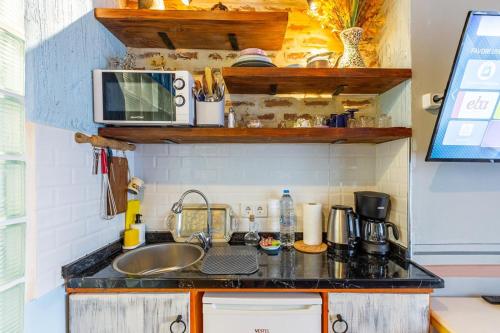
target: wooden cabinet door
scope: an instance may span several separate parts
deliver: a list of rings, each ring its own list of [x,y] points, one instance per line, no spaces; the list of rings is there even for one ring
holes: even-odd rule
[[[69,296],[69,329],[70,333],[96,332],[99,333],[118,333],[118,329],[117,325],[118,321],[118,317],[117,312],[118,308],[116,295],[112,294],[74,294]]]
[[[69,323],[70,333],[136,333],[140,332],[149,333],[170,333],[170,325],[180,314],[186,326],[186,333],[189,333],[189,293],[130,293],[116,294],[73,294],[69,296]],[[183,333],[183,324],[173,324],[173,333]]]
[[[152,333],[170,333],[170,326],[172,322],[176,320],[177,316],[181,315],[186,327],[185,333],[189,333],[189,306],[189,293],[184,294],[162,294],[164,295],[154,294],[144,295],[144,311],[147,315],[143,327],[143,332]],[[175,333],[183,333],[184,326],[181,324],[174,324],[172,332]]]
[[[348,325],[347,333],[429,333],[429,295],[425,294],[379,294],[365,293],[361,294],[349,293],[329,293],[329,333],[339,333],[344,331],[345,327],[342,322],[335,325],[336,331],[332,329],[333,322],[338,319],[336,315],[340,315]]]

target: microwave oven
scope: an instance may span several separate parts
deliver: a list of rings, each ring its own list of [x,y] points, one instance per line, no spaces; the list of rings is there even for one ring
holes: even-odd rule
[[[95,123],[128,126],[194,126],[195,106],[192,90],[194,83],[192,75],[187,71],[158,71],[136,70],[93,70],[94,119]]]

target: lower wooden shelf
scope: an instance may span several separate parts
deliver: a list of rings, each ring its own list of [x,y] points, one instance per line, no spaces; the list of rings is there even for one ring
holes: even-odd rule
[[[116,139],[134,143],[175,143],[179,144],[194,143],[316,143],[371,143],[376,144],[411,137],[413,129],[402,127],[380,128],[288,128],[284,129],[274,128],[261,128],[257,129],[243,128],[182,128],[160,127],[104,127],[99,129],[99,136]]]

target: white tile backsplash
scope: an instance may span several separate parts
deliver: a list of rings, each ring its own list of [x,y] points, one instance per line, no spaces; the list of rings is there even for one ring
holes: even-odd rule
[[[376,163],[376,178],[377,182],[376,187],[378,191],[387,193],[391,195],[391,210],[389,220],[397,225],[400,230],[400,238],[397,242],[405,246],[408,245],[408,194],[409,168],[409,155],[410,139],[404,139],[376,145],[376,152],[377,156]]]
[[[354,204],[353,192],[359,190],[375,190],[376,149],[374,145],[363,144],[347,145],[307,144],[294,145],[290,144],[228,144],[220,145],[200,144],[198,145],[139,145],[135,154],[136,170],[144,178],[146,185],[143,206],[144,219],[150,230],[166,230],[167,226],[164,220],[172,205],[186,189],[195,188],[204,192],[212,203],[224,203],[230,205],[238,216],[241,202],[266,202],[270,199],[279,199],[284,188],[289,188],[296,205],[298,220],[298,230],[302,231],[302,219],[301,202],[319,202],[323,204],[324,213],[327,217],[329,207],[333,204]],[[261,230],[274,232],[270,218],[258,219]],[[246,230],[247,221],[241,218],[239,230]],[[186,202],[202,202],[195,196],[186,198]]]
[[[390,218],[401,228],[403,236],[400,242],[406,245],[408,161],[408,142],[403,140],[378,145],[362,144],[334,145],[322,144],[241,144],[155,145],[138,145],[135,155],[136,170],[146,183],[146,187],[142,211],[149,230],[167,230],[165,219],[172,205],[186,189],[195,188],[204,192],[212,203],[220,203],[229,204],[238,216],[240,211],[240,204],[244,202],[266,202],[270,199],[279,199],[284,188],[290,189],[295,203],[298,223],[297,230],[302,231],[302,217],[301,204],[305,202],[318,202],[323,204],[324,217],[328,216],[329,207],[334,204],[354,205],[353,192],[363,190],[379,191],[389,193],[393,199],[393,211]],[[276,231],[270,218],[256,219],[261,231]],[[248,221],[238,217],[240,230],[246,232]],[[203,202],[196,195],[186,197],[186,202]]]
[[[34,156],[29,157],[28,163],[32,163],[35,173],[35,184],[29,185],[30,190],[34,192],[35,201],[33,218],[29,223],[29,228],[35,228],[35,238],[30,245],[35,247],[37,251],[28,251],[37,257],[28,259],[35,264],[34,278],[33,295],[37,297],[42,295],[62,284],[61,267],[113,241],[119,239],[119,235],[124,226],[123,216],[119,216],[109,222],[99,219],[99,202],[100,176],[91,176],[91,164],[92,154],[90,145],[84,144],[75,144],[73,131],[35,124],[30,124],[35,138]],[[133,168],[134,163],[131,154],[128,160]]]

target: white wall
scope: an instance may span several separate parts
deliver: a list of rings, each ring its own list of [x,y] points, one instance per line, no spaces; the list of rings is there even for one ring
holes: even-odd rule
[[[55,128],[43,125],[31,124],[30,128],[33,132],[36,143],[34,163],[36,172],[35,195],[36,208],[35,217],[29,221],[36,230],[36,250],[35,259],[36,269],[34,273],[36,280],[33,296],[38,297],[63,284],[63,280],[61,276],[61,267],[93,251],[118,239],[124,226],[123,213],[112,220],[102,220],[99,216],[100,176],[91,175],[92,151],[90,146],[75,143],[73,137],[75,131]]]
[[[60,128],[77,129],[88,132],[95,132],[97,128],[92,116],[92,89],[91,70],[97,68],[104,68],[107,64],[107,57],[124,55],[125,47],[94,18],[93,7],[109,7],[114,4],[116,0],[80,0],[76,1],[54,0],[26,0],[25,26],[26,36],[26,111],[28,120]]]
[[[104,221],[98,218],[99,177],[90,175],[91,148],[87,145],[78,145],[73,142],[73,132],[77,130],[93,134],[97,127],[92,121],[92,96],[91,69],[105,67],[109,56],[123,55],[125,47],[93,18],[93,7],[114,6],[115,0],[86,0],[76,1],[54,0],[27,0],[26,5],[25,25],[26,36],[26,110],[29,123],[28,158],[28,206],[30,210],[28,223],[27,256],[27,296],[25,333],[65,333],[65,296],[62,287],[61,266],[119,238],[119,230],[123,228],[123,218],[116,218],[112,221]]]
[[[119,215],[112,220],[102,220],[99,215],[100,176],[91,175],[92,152],[89,145],[81,145],[74,142],[74,131],[36,124],[29,122],[28,131],[35,143],[32,147],[28,162],[34,174],[34,182],[27,184],[31,209],[29,219],[27,246],[28,253],[27,262],[27,292],[29,301],[26,305],[26,333],[61,333],[65,332],[65,299],[63,286],[64,281],[61,275],[61,267],[118,239],[124,227],[124,214]],[[39,323],[43,319],[47,324],[43,326],[35,325],[34,321]],[[129,155],[129,162],[133,166],[133,155]],[[64,330],[55,330],[62,327]]]
[[[25,307],[25,318],[24,333],[66,333],[66,323],[64,319],[64,316],[66,312],[66,306],[64,301],[66,297],[64,286],[60,286],[47,294],[45,296],[28,303]]]
[[[413,125],[411,191],[411,216],[413,252],[418,262],[425,263],[500,263],[500,220],[498,213],[498,205],[500,198],[500,166],[483,163],[433,163],[425,162],[425,156],[436,119],[436,115],[423,110],[421,106],[421,97],[423,93],[444,91],[449,76],[455,53],[468,10],[500,10],[500,2],[496,0],[477,0],[473,1],[459,0],[419,0],[412,2],[412,67],[413,71],[412,88],[412,121]]]

